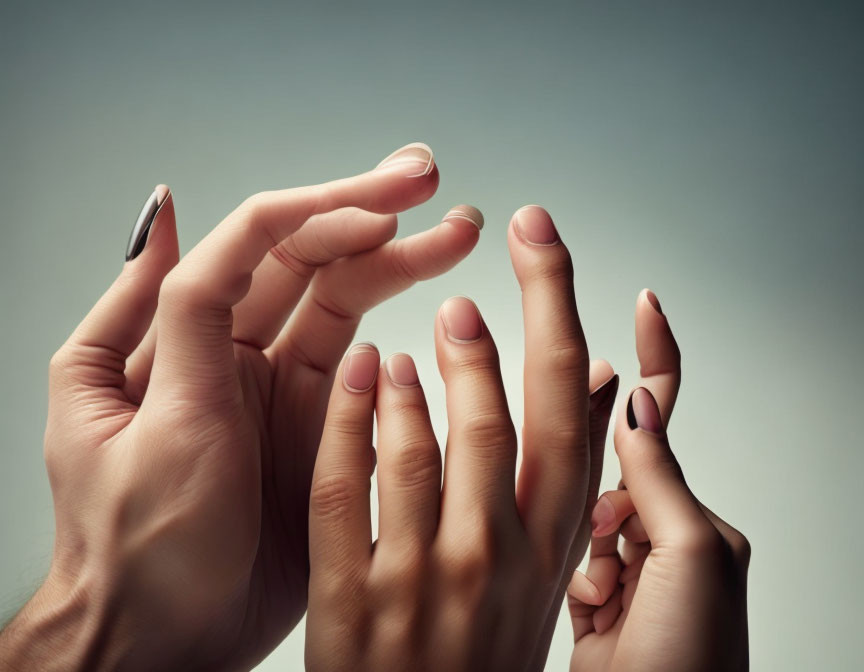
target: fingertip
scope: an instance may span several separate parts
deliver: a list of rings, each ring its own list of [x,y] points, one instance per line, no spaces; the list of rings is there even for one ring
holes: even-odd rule
[[[442,219],[442,221],[467,221],[474,225],[478,231],[482,230],[484,225],[484,218],[480,210],[470,205],[464,204],[453,206]]]
[[[377,377],[380,361],[380,354],[374,343],[362,342],[351,347],[344,360],[343,367],[343,385],[351,393],[366,393],[374,387]]]
[[[614,370],[611,364],[607,361],[603,359],[596,359],[590,361],[589,376],[589,387],[591,395],[597,392],[611,382],[613,378],[617,378]]]
[[[419,377],[414,360],[410,355],[403,353],[394,353],[384,361],[383,366],[386,375],[389,381],[398,388],[412,388],[420,385]]]
[[[170,194],[170,189],[167,185],[159,183],[155,186],[154,191],[156,195],[158,204],[161,206],[166,200]]]

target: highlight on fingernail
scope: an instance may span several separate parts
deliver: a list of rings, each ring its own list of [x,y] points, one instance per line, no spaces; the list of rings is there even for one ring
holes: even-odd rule
[[[420,382],[415,363],[411,357],[404,353],[394,353],[385,360],[384,367],[388,377],[392,383],[398,387],[408,388],[418,386]]]
[[[133,226],[127,245],[125,258],[127,262],[135,259],[141,254],[146,246],[154,222],[161,207],[167,199],[170,192],[166,185],[161,184],[156,186],[143,205]]]
[[[356,393],[366,392],[372,388],[376,380],[380,362],[380,355],[375,345],[371,343],[358,343],[351,348],[346,357],[343,369],[343,385],[350,391]]]
[[[476,226],[478,230],[482,230],[484,225],[484,217],[480,211],[472,206],[463,204],[453,207],[442,219],[442,221],[461,220],[465,220]]]
[[[523,240],[531,245],[540,246],[552,246],[558,244],[560,240],[557,230],[551,217],[545,209],[538,205],[527,205],[517,210],[512,219],[517,232]]]
[[[651,290],[646,288],[642,291],[646,299],[651,306],[658,314],[663,315],[663,313],[660,302],[655,293]]]
[[[657,403],[650,391],[643,387],[638,387],[631,393],[627,407],[627,419],[630,429],[640,429],[658,435],[664,435],[664,428]]]
[[[422,177],[430,174],[435,166],[434,158],[431,148],[423,142],[415,142],[398,149],[383,160],[376,166],[376,170],[387,169],[406,173],[405,177],[411,178]]]
[[[591,519],[593,536],[603,536],[609,533],[615,528],[616,518],[616,512],[613,504],[605,497],[601,496],[598,500],[593,509]]]
[[[483,322],[476,304],[469,298],[462,296],[456,296],[446,300],[439,311],[448,339],[452,342],[462,344],[477,342],[483,335]]]

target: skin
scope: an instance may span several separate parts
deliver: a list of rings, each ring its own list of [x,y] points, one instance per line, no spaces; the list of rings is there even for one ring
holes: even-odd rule
[[[637,348],[643,376],[640,387],[633,392],[635,430],[624,414],[619,414],[614,438],[622,473],[621,489],[603,494],[594,511],[590,559],[585,575],[576,572],[567,591],[575,642],[570,668],[572,672],[603,670],[748,670],[748,647],[746,585],[750,548],[747,538],[700,503],[688,487],[667,440],[666,429],[680,382],[680,360],[676,343],[655,295],[645,290],[637,302]],[[625,538],[619,551],[619,535]]]
[[[478,240],[482,216],[467,205],[454,209],[432,230],[395,242],[396,213],[429,199],[438,187],[438,170],[427,147],[418,145],[405,147],[377,169],[323,185],[257,194],[247,200],[179,262],[172,196],[165,187],[156,188],[162,203],[143,253],[125,265],[117,280],[52,359],[45,455],[54,498],[57,530],[53,564],[44,585],[0,636],[0,670],[145,669],[249,669],[279,643],[305,613],[307,599],[309,486],[334,371],[365,310],[421,280],[444,272],[468,254]]]
[[[378,368],[378,351],[370,344],[355,346],[341,366],[333,389],[312,485],[310,511],[310,598],[307,618],[306,665],[312,670],[447,669],[541,670],[566,584],[586,548],[590,531],[590,514],[602,467],[602,452],[617,380],[609,365],[601,360],[590,365],[576,307],[570,256],[544,209],[532,205],[517,212],[507,232],[512,262],[522,290],[525,328],[525,423],[522,436],[522,462],[515,490],[517,438],[506,403],[494,341],[473,303],[461,296],[445,302],[435,320],[435,342],[439,368],[446,386],[449,427],[442,484],[441,455],[430,424],[425,398],[410,357],[399,354]],[[379,536],[372,544],[369,496],[373,413],[378,419]]]

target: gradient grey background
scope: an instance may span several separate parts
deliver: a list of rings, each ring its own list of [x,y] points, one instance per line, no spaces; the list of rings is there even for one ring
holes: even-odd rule
[[[187,250],[245,196],[261,189],[308,183],[364,170],[404,143],[422,139],[434,148],[443,179],[436,198],[400,219],[403,234],[431,226],[452,205],[466,201],[483,209],[487,223],[477,250],[454,271],[374,310],[363,323],[358,338],[416,355],[440,436],[446,431],[442,392],[432,353],[432,319],[441,300],[460,292],[475,297],[500,346],[515,422],[521,424],[521,301],[505,249],[505,227],[513,210],[528,202],[542,203],[551,211],[575,257],[577,294],[593,357],[607,357],[622,375],[622,396],[636,380],[632,319],[634,300],[643,285],[655,289],[682,346],[685,380],[670,436],[690,483],[701,499],[751,538],[750,628],[753,669],[848,670],[859,668],[862,540],[860,519],[862,336],[864,169],[864,16],[861,3],[627,2],[402,2],[387,3],[317,2],[74,3],[4,2],[0,11],[0,339],[0,427],[0,605],[10,615],[34,589],[49,563],[53,529],[50,494],[41,457],[48,359],[120,269],[128,231],[154,183],[165,181],[174,189],[182,250]],[[301,668],[302,626],[259,669]],[[562,617],[547,669],[565,670],[570,652],[570,624]],[[614,487],[618,468],[609,445],[605,485]]]

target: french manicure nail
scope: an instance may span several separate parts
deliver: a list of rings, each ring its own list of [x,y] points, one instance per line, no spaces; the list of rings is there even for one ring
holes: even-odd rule
[[[590,409],[595,410],[611,404],[611,402],[616,396],[619,384],[619,377],[617,373],[591,393],[589,399]]]
[[[347,356],[344,368],[343,381],[346,388],[351,392],[360,393],[368,391],[374,385],[379,368],[380,356],[376,347],[370,343],[361,343],[352,347]]]
[[[627,408],[627,419],[629,427],[634,430],[638,428],[648,432],[660,435],[665,434],[658,406],[652,394],[645,387],[638,387],[631,393]]]
[[[663,312],[659,300],[654,292],[649,289],[644,289],[646,298],[655,311],[663,316]]]
[[[159,209],[166,199],[168,194],[167,186],[159,185],[148,198],[145,202],[132,229],[127,246],[125,260],[130,261],[138,257],[145,248],[152,226]]]
[[[406,173],[404,177],[421,177],[431,173],[435,165],[432,150],[426,144],[417,142],[407,145],[397,150],[383,160],[376,166],[376,170],[391,169]]]
[[[474,302],[465,297],[452,297],[443,304],[441,310],[441,317],[449,340],[456,343],[469,343],[477,341],[481,338],[483,331],[482,319]]]
[[[547,211],[540,206],[530,205],[522,208],[514,214],[513,221],[518,233],[529,244],[541,246],[549,246],[557,244],[560,240],[557,231],[551,218]]]
[[[414,387],[419,385],[419,379],[415,364],[413,360],[409,355],[402,353],[395,353],[389,357],[385,362],[385,369],[390,380],[398,387]]]
[[[469,205],[460,205],[453,208],[443,217],[442,221],[449,221],[455,219],[459,219],[468,221],[476,226],[478,230],[482,230],[484,225],[484,219],[482,213],[477,209]]]
[[[616,521],[616,514],[615,509],[611,502],[605,497],[600,497],[594,507],[591,518],[592,526],[592,534],[596,536],[601,536],[607,533],[613,529]]]

